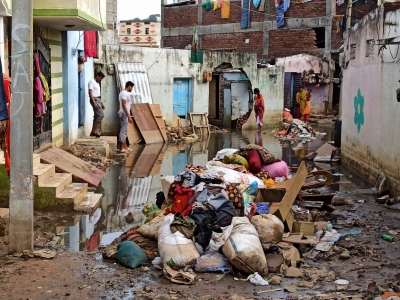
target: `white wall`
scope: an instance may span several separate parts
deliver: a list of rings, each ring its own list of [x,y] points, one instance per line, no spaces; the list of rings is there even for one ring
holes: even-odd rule
[[[266,124],[276,125],[280,122],[283,108],[283,68],[266,69],[257,69],[257,58],[255,54],[241,53],[216,52],[204,51],[204,64],[190,64],[190,51],[173,49],[157,49],[128,46],[117,46],[105,45],[105,61],[107,65],[117,62],[142,62],[147,66],[151,91],[154,103],[159,104],[167,122],[171,123],[173,114],[173,78],[193,78],[193,93],[192,111],[208,113],[209,100],[209,82],[203,82],[203,71],[211,71],[224,62],[230,62],[234,68],[243,68],[254,87],[259,86],[268,104],[265,115]],[[116,133],[119,129],[119,124],[117,116],[118,100],[118,95],[115,75],[105,77],[102,83],[102,98],[106,105],[105,116],[102,126],[102,131],[108,133]],[[255,118],[252,118],[244,125],[243,129],[255,128]],[[268,79],[269,74],[276,74],[279,81],[275,84],[269,84]]]

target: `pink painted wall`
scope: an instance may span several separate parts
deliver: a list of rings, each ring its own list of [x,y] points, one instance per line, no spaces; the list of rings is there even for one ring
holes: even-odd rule
[[[317,88],[315,84],[304,84],[305,90],[312,89],[311,106],[311,115],[315,115],[324,114],[325,112],[325,105],[324,101],[328,101],[329,97],[329,85],[327,84],[322,84],[318,87]]]

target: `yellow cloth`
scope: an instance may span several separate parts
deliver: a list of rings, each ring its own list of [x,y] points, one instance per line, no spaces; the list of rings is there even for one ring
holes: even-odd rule
[[[42,82],[45,94],[45,100],[48,101],[52,98],[51,97],[48,84],[44,75],[42,74],[44,73],[39,73],[39,76]]]
[[[296,100],[298,104],[299,102],[301,115],[311,114],[310,113],[310,106],[309,95],[307,91],[303,90],[303,91],[297,93],[296,96]]]
[[[218,1],[215,1],[213,4],[213,10],[217,10],[218,8]]]
[[[222,4],[221,11],[221,18],[224,19],[229,19],[230,17],[230,0],[224,0]]]

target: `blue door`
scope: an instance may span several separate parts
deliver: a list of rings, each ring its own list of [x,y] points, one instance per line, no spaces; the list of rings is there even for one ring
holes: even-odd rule
[[[173,106],[173,113],[181,117],[186,119],[189,111],[190,91],[190,79],[174,79],[174,85]]]
[[[184,170],[185,170],[186,166],[188,163],[192,163],[192,159],[189,155],[189,153],[188,149],[183,149],[185,150],[181,150],[180,152],[173,156],[173,174],[176,175],[180,172]]]
[[[84,79],[83,72],[79,72],[81,73],[78,73],[78,117],[78,126],[83,126],[84,124],[85,105],[84,101],[85,99],[85,95],[83,95],[83,91]],[[84,51],[79,50],[78,54],[79,56],[83,56],[84,55]]]

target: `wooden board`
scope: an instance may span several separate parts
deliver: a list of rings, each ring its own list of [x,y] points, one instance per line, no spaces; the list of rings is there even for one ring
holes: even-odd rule
[[[134,122],[134,119],[132,123],[128,123],[127,138],[128,136],[129,143],[133,145],[134,144],[141,143],[139,142],[143,141],[143,137],[139,130],[135,121]]]
[[[161,133],[156,121],[148,104],[131,104],[131,111],[134,119],[143,137],[146,144],[163,143],[164,139]]]
[[[327,143],[326,143],[314,152],[318,153],[316,154],[318,155],[314,158],[314,162],[331,162],[332,152],[337,149],[337,148]]]
[[[158,144],[147,145],[144,147],[132,169],[127,175],[131,178],[137,178],[146,177],[154,175],[159,174],[161,167],[162,161],[166,146],[163,142],[163,144],[158,143]]]
[[[164,122],[162,113],[159,104],[148,104],[150,108],[155,119],[159,129],[164,139],[164,141],[167,141],[168,139],[166,133],[165,123]]]
[[[275,214],[283,221],[285,221],[295,200],[301,189],[308,175],[308,172],[305,164],[303,160],[298,170],[286,192],[286,193],[281,202],[278,210]]]
[[[54,164],[56,167],[65,172],[70,173],[75,177],[87,183],[91,186],[98,186],[106,173],[77,157],[61,149],[54,146],[50,147],[45,149],[39,153],[43,162],[50,164]]]

